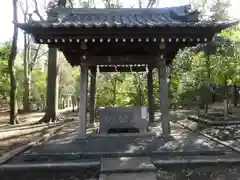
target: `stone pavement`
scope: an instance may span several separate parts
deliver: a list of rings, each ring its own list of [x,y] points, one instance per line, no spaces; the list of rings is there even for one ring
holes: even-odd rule
[[[37,145],[30,150],[25,153],[18,156],[12,159],[11,163],[17,163],[27,161],[29,162],[34,161],[43,161],[47,160],[58,161],[73,159],[77,160],[85,158],[96,158],[100,161],[101,156],[111,156],[111,154],[127,154],[128,156],[131,154],[139,154],[137,155],[146,154],[148,155],[152,152],[156,152],[161,154],[161,156],[164,156],[164,152],[168,154],[172,152],[189,152],[196,151],[195,155],[196,154],[200,154],[201,151],[222,152],[227,152],[231,151],[231,150],[222,145],[221,145],[202,136],[185,129],[176,124],[172,124],[172,129],[171,133],[174,138],[172,141],[165,142],[161,137],[151,136],[125,136],[97,137],[93,136],[84,141],[78,139],[78,128],[79,124],[77,120],[69,126],[64,127],[63,131],[59,132],[56,136],[52,137],[49,141],[41,145]],[[238,156],[238,154],[231,152],[234,156]],[[158,127],[155,127],[155,131],[157,131]],[[91,133],[91,129],[89,129],[88,133]]]
[[[195,160],[223,158],[221,157],[238,158],[240,155],[221,145],[204,137],[185,129],[174,123],[172,125],[172,133],[174,140],[166,142],[160,137],[152,136],[124,136],[98,137],[92,136],[86,141],[79,140],[78,135],[79,122],[76,120],[70,125],[64,127],[62,131],[48,141],[41,145],[36,146],[28,151],[13,158],[7,165],[19,165],[24,166],[24,163],[31,167],[31,162],[35,166],[43,164],[48,165],[48,170],[53,163],[65,164],[62,162],[69,162],[69,164],[89,162],[98,162],[102,167],[102,172],[113,171],[120,171],[126,167],[135,172],[128,172],[128,177],[120,172],[114,173],[101,173],[100,180],[108,180],[112,178],[118,179],[116,178],[124,179],[131,178],[131,180],[144,178],[162,180],[177,180],[188,179],[198,180],[196,173],[194,170],[195,166],[193,163],[189,168],[182,165],[170,165],[170,169],[163,164],[155,164],[156,161],[161,162],[171,161],[180,159]],[[126,154],[133,159],[134,153],[149,153],[153,152],[158,153],[139,160],[129,167],[127,163],[126,165],[118,161]],[[198,175],[204,179],[206,179],[205,170],[209,176],[211,168],[211,172],[215,173],[214,180],[217,180],[216,176],[218,169],[214,166],[208,167],[206,164],[201,166]],[[93,173],[88,176],[93,178],[91,179],[98,180],[101,169],[100,165],[94,169]],[[60,178],[63,179],[72,179],[63,170],[57,171],[54,175],[54,179],[61,175],[61,173],[65,173],[63,176],[67,178]],[[80,176],[82,172],[78,167],[74,167],[72,175]],[[139,171],[137,174],[139,164],[145,164],[143,167],[151,167],[148,169],[144,169],[144,173]],[[161,125],[159,124],[151,129],[159,134]],[[106,161],[111,164],[112,170],[105,166]],[[94,133],[94,129],[89,128],[88,133]],[[119,154],[117,157],[111,157],[111,153]],[[217,167],[223,171],[225,165],[222,165]],[[192,173],[189,179],[188,177],[188,171]],[[115,166],[109,161],[115,161]],[[225,167],[230,171],[232,167]],[[239,173],[234,174],[240,174],[240,170],[235,170]],[[29,171],[36,174],[39,172]],[[224,155],[219,155],[219,153],[224,153]],[[88,172],[90,170],[84,170],[84,172]],[[119,170],[119,166],[123,167]],[[118,174],[114,178],[114,174]],[[134,165],[138,164],[135,168]],[[237,166],[233,168],[239,168]]]

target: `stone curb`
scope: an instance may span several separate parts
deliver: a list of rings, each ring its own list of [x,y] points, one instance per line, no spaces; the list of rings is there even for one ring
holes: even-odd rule
[[[143,173],[150,172],[156,172],[156,168],[126,168],[124,169],[123,167],[122,169],[110,170],[100,170],[100,172],[105,174],[118,173],[130,173],[145,172]]]
[[[35,145],[43,141],[45,141],[51,136],[55,133],[57,132],[64,127],[64,126],[69,124],[73,122],[72,121],[74,121],[73,119],[71,122],[66,123],[68,124],[64,124],[64,123],[58,127],[55,128],[57,129],[54,129],[46,134],[42,137],[38,137],[32,140],[33,141],[25,145],[23,145],[17,148],[12,150],[9,152],[5,153],[1,156],[0,157],[0,168],[1,166],[1,165],[5,163],[15,156],[28,149],[29,149]]]
[[[116,134],[118,133],[114,134],[97,134],[89,135],[88,138],[92,138],[105,137],[142,137],[147,136],[145,137],[152,136],[156,136],[156,132],[148,132],[144,133],[122,133]]]
[[[0,171],[13,170],[21,171],[32,170],[41,170],[46,169],[48,170],[53,169],[57,169],[57,170],[61,169],[68,170],[66,169],[79,168],[84,168],[99,167],[100,165],[100,161],[93,161],[91,162],[70,162],[52,163],[33,163],[25,164],[27,163],[21,164],[8,164],[0,165]]]
[[[52,158],[55,159],[65,160],[74,159],[80,159],[84,158],[86,159],[97,158],[104,157],[102,158],[121,157],[133,157],[152,156],[162,156],[160,157],[169,156],[177,157],[180,156],[195,156],[200,155],[204,156],[221,155],[226,155],[226,153],[222,151],[185,151],[181,152],[175,151],[171,152],[167,151],[166,152],[162,151],[153,151],[149,152],[101,152],[97,152],[69,153],[65,153],[45,154],[36,154],[38,153],[31,154],[27,154],[25,158],[27,159],[24,161],[36,161],[40,159],[41,160],[48,160]]]
[[[240,119],[239,121],[235,121],[231,120],[231,121],[222,120],[222,121],[217,120],[215,121],[214,119],[214,121],[210,119],[205,118],[207,119],[205,119],[200,117],[194,116],[188,116],[188,119],[194,121],[201,121],[199,122],[204,123],[206,124],[218,126],[219,125],[236,125],[240,123]]]
[[[224,158],[208,159],[183,159],[173,160],[175,159],[169,160],[153,160],[153,164],[158,166],[159,164],[159,166],[164,165],[172,165],[189,164],[212,164],[225,163],[223,164],[227,163],[231,164],[235,163],[239,163],[240,165],[240,158],[234,158],[226,157],[228,158]]]

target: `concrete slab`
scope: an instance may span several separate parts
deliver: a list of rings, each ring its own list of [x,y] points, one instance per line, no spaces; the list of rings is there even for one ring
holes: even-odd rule
[[[101,161],[101,172],[117,172],[122,171],[120,172],[127,171],[148,171],[150,170],[155,171],[156,169],[151,160],[150,157],[121,157],[117,158],[102,158]]]
[[[155,173],[149,172],[147,173],[117,173],[105,175],[106,174],[101,174],[99,178],[99,180],[157,180],[156,175]]]

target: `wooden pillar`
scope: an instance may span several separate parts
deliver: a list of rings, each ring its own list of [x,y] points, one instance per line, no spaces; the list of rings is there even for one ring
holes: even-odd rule
[[[224,102],[224,118],[227,119],[228,119],[229,108],[228,105],[228,99],[225,99]]]
[[[89,111],[90,115],[90,124],[93,124],[95,121],[95,102],[96,86],[96,68],[92,68],[91,70],[90,91]]]
[[[86,134],[86,129],[87,111],[87,97],[88,79],[88,67],[83,65],[82,64],[80,71],[81,71],[80,78],[80,94],[79,111],[80,129],[80,138],[84,138]]]
[[[153,89],[153,75],[152,71],[153,71],[152,67],[149,67],[149,70],[147,76],[148,92],[148,107],[149,117],[149,121],[152,122],[154,121],[154,104]]]
[[[160,107],[161,111],[162,129],[163,133],[163,137],[169,137],[170,135],[170,123],[169,118],[168,101],[168,84],[167,80],[166,67],[165,60],[163,59],[159,59],[160,62],[158,62],[158,68],[159,86],[160,90],[159,93]]]

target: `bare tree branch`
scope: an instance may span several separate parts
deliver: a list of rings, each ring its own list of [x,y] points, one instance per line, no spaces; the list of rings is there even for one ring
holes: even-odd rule
[[[68,0],[69,3],[71,8],[73,8],[73,4],[72,0]]]
[[[110,8],[111,7],[111,3],[110,0],[104,0],[105,7]]]
[[[21,10],[24,16],[25,12],[25,9],[23,4],[22,1],[17,1]]]
[[[37,59],[38,55],[41,45],[42,44],[39,44],[36,50],[35,55],[31,62],[29,66],[30,72],[32,71]]]
[[[139,4],[139,8],[142,8],[142,0],[139,0],[138,2]]]
[[[148,8],[152,8],[153,6],[156,2],[156,0],[149,0],[147,7]]]
[[[38,5],[37,0],[33,0],[34,2],[35,9],[34,12],[39,18],[41,21],[44,21],[44,19],[40,14],[38,9]]]
[[[58,0],[58,7],[62,7],[62,8],[66,7],[67,0]]]
[[[37,59],[41,58],[42,57],[48,53],[48,50],[46,51],[38,56],[37,55]]]
[[[159,4],[159,0],[156,0],[156,3],[155,4],[157,8]]]

